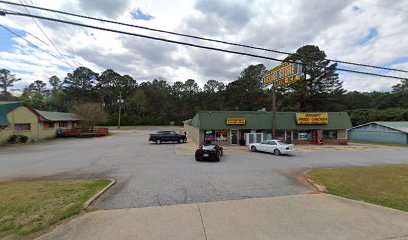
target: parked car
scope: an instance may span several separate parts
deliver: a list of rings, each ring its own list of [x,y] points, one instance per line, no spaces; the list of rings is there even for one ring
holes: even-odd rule
[[[149,137],[149,141],[159,144],[163,142],[175,142],[182,143],[187,141],[186,135],[177,134],[175,131],[159,131],[155,134],[150,134]]]
[[[282,154],[287,154],[291,153],[295,150],[293,144],[287,144],[279,140],[266,140],[260,143],[254,143],[249,145],[250,150],[254,152],[258,151],[265,152],[269,152],[274,154],[278,156]]]
[[[209,160],[216,161],[220,161],[221,156],[223,156],[223,148],[217,145],[213,144],[205,144],[201,146],[196,150],[195,157],[196,161]]]

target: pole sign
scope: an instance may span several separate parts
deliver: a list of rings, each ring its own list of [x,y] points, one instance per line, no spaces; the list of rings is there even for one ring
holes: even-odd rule
[[[290,84],[299,80],[302,72],[302,65],[297,63],[290,63],[286,62],[268,71],[263,79],[263,86],[267,86],[272,84],[274,88],[275,87],[282,86]]]

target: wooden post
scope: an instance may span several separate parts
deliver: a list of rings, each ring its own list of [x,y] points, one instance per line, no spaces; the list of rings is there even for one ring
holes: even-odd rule
[[[275,139],[276,137],[276,97],[275,88],[276,87],[272,86],[272,139]]]

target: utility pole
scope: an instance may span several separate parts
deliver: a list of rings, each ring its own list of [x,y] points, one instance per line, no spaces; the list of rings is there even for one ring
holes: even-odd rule
[[[121,93],[120,91],[119,100],[118,98],[119,108],[118,123],[118,129],[120,129],[121,123],[121,111],[123,100],[121,94]]]
[[[276,95],[275,88],[272,84],[272,139],[276,138]]]

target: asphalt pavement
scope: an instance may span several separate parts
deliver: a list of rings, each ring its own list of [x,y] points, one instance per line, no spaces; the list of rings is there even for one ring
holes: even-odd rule
[[[252,198],[291,195],[313,191],[295,178],[308,169],[318,167],[363,166],[375,164],[387,164],[408,163],[408,149],[402,148],[383,148],[361,151],[322,151],[300,152],[296,153],[292,156],[275,156],[271,154],[260,153],[240,154],[230,154],[226,151],[220,162],[196,162],[193,156],[180,156],[175,154],[175,144],[170,143],[158,145],[147,142],[148,134],[162,128],[140,128],[132,130],[121,131],[110,136],[97,138],[75,139],[59,139],[26,145],[6,147],[0,147],[0,180],[21,179],[52,179],[97,178],[106,177],[114,179],[118,182],[95,202],[96,206],[104,209],[127,208],[197,203]]]

